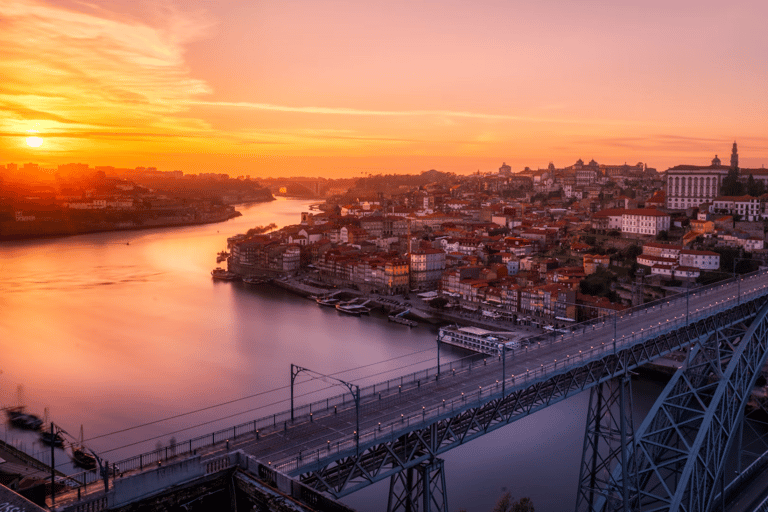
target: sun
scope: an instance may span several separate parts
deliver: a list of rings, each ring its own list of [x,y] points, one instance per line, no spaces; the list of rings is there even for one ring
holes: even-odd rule
[[[41,137],[35,136],[31,136],[26,139],[27,144],[31,147],[39,147],[43,144],[43,140]]]

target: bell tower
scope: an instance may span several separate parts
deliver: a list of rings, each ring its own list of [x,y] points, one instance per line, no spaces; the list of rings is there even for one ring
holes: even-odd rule
[[[733,144],[731,157],[730,162],[730,166],[733,170],[734,169],[738,167],[738,159],[737,144],[735,141]]]

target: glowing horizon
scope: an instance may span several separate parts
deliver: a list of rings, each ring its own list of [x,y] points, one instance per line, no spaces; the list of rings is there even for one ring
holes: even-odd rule
[[[0,164],[34,162],[46,167],[73,162],[120,167],[154,166],[160,169],[259,176],[306,175],[345,177],[394,172],[416,173],[430,169],[462,173],[497,169],[505,161],[517,172],[525,167],[569,166],[579,158],[609,164],[644,162],[660,171],[682,163],[706,165],[715,154],[726,157],[734,140],[739,144],[740,162],[743,167],[759,167],[768,161],[768,134],[765,129],[768,40],[762,36],[768,5],[760,0],[740,1],[727,5],[716,2],[586,1],[444,3],[315,1],[243,3],[193,1],[84,3],[73,1],[0,0],[3,15],[0,33]]]

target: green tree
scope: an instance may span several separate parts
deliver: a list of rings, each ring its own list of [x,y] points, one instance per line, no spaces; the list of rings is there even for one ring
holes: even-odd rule
[[[669,240],[669,236],[668,231],[664,230],[660,230],[656,237],[656,240],[661,241],[667,241]]]
[[[596,272],[582,279],[579,284],[581,293],[589,295],[606,297],[614,301],[616,293],[611,290],[611,283],[616,280],[616,276],[610,271],[603,268],[598,268]]]
[[[755,180],[751,173],[748,178],[746,189],[747,189],[747,194],[753,197],[759,197],[765,193],[765,186],[763,180]]]
[[[720,194],[724,196],[739,196],[744,194],[744,186],[739,180],[739,172],[738,167],[730,169],[727,175],[723,180],[720,191]]]
[[[637,244],[632,244],[621,251],[621,255],[627,260],[635,260],[641,253],[642,255],[643,250],[641,246]]]
[[[443,297],[437,297],[433,299],[429,302],[430,306],[437,309],[442,309],[447,305],[449,301],[445,298]]]

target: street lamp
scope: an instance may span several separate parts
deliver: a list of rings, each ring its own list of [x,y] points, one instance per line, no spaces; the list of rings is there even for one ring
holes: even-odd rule
[[[498,347],[501,353],[502,359],[502,399],[505,395],[505,389],[506,367],[506,353],[505,355],[506,348],[506,344],[502,343],[498,343]]]
[[[733,272],[732,272],[734,280],[736,280],[737,284],[737,304],[740,304],[740,283],[741,279],[736,279],[736,273],[735,269],[738,261],[757,261],[762,263],[762,260],[758,260],[753,258],[745,258],[737,257],[739,258],[734,258],[733,263]]]
[[[557,301],[557,304],[578,306],[583,307],[588,307],[603,311],[611,311],[613,314],[613,321],[614,331],[613,342],[614,354],[616,353],[617,347],[617,320],[618,310],[610,308],[607,308],[595,305],[574,303],[565,301]]]
[[[441,332],[438,332],[437,339],[437,378],[439,381],[440,373],[440,350],[442,341],[442,337]]]
[[[50,426],[50,430],[51,462],[51,504],[52,508],[55,507],[55,444],[56,437],[61,430],[56,427],[51,420]]]
[[[357,455],[359,455],[360,420],[360,390],[359,386],[328,375],[323,374],[297,365],[291,364],[291,421],[294,422],[294,385],[296,377],[303,371],[314,374],[320,377],[334,380],[344,385],[352,395],[355,402],[356,419],[355,442]]]

